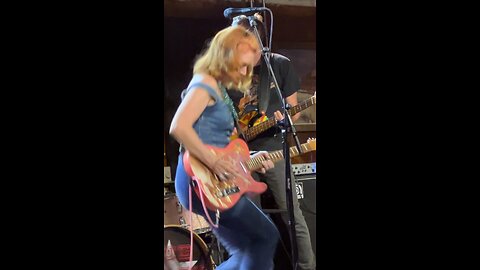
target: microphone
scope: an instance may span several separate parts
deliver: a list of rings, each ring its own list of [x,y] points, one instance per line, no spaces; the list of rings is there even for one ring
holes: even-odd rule
[[[258,12],[265,11],[269,9],[265,7],[251,7],[249,8],[228,8],[224,10],[224,17],[230,19],[239,15],[252,15]]]

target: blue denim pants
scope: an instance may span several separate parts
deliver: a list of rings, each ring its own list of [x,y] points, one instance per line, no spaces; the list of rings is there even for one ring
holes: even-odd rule
[[[279,234],[277,229],[269,217],[268,217],[247,197],[244,196],[230,209],[220,213],[219,228],[212,228],[213,232],[221,243],[229,253],[230,257],[216,268],[216,270],[271,270],[274,268],[273,261],[278,240],[279,240]],[[178,164],[176,173],[175,186],[177,196],[183,207],[190,209],[189,202],[189,194],[188,190],[191,179],[185,172],[183,164],[183,155],[182,152],[179,156]],[[204,217],[206,217],[200,200],[192,188],[192,211]],[[212,221],[215,221],[215,212],[208,211]]]

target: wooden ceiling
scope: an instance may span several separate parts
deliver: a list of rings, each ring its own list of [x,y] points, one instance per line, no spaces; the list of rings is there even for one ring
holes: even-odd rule
[[[233,2],[232,1],[210,0],[164,0],[164,15],[167,17],[178,17],[201,18],[216,16],[223,16],[223,12],[226,8],[233,7],[231,8],[250,7],[249,1],[241,2],[237,1]],[[291,4],[287,5],[274,3],[277,2],[286,2],[297,3],[297,1],[266,1],[266,7],[271,9],[275,16],[302,17],[310,17],[316,15],[316,6],[295,5]],[[255,7],[262,6],[262,5],[256,2]]]
[[[281,48],[304,49],[316,49],[316,12],[315,1],[308,0],[291,1],[293,0],[284,0],[270,1],[266,0],[266,5],[272,12],[274,16],[273,41],[273,47]],[[229,20],[223,17],[223,13],[225,9],[231,7],[235,8],[244,7],[250,7],[250,1],[232,1],[210,0],[164,0],[164,18],[203,19],[207,19],[223,21],[228,24]],[[256,1],[255,6],[262,6],[261,1]],[[296,6],[292,5],[293,3],[302,4]]]

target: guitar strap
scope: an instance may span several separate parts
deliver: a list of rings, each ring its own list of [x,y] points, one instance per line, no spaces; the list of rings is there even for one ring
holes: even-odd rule
[[[226,87],[219,83],[219,88],[221,89],[223,96],[225,104],[226,104],[230,111],[234,120],[234,124],[237,130],[238,136],[242,138],[244,138],[244,136],[241,128],[240,128],[238,115],[235,109],[234,104],[232,100],[229,96],[226,90]]]
[[[270,86],[271,76],[269,72],[268,68],[264,59],[262,58],[259,74],[260,80],[257,90],[258,102],[258,108],[260,113],[264,112],[266,113],[269,104],[270,96]],[[270,56],[270,62],[272,63],[272,67],[273,67],[273,63],[272,62],[273,58],[274,57]]]

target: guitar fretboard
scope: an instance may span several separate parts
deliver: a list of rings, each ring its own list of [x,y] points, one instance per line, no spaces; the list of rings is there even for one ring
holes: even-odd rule
[[[256,170],[262,167],[262,162],[266,160],[265,159],[264,156],[258,156],[256,157],[251,159],[247,161],[246,160],[246,165],[249,170],[252,171]],[[272,162],[275,162],[284,159],[283,152],[283,150],[277,150],[279,151],[268,152],[269,158]],[[310,145],[310,143],[300,144],[301,150],[302,148],[303,153],[315,150]],[[294,157],[300,155],[300,153],[297,147],[295,146],[294,146],[289,149],[290,153],[290,157]]]
[[[247,130],[243,132],[244,137],[247,142],[252,140],[253,139],[261,133],[272,127],[276,124],[276,119],[273,117],[268,120],[250,128]],[[312,96],[312,97],[300,103],[288,110],[289,115],[292,116],[301,111],[316,103],[316,96]]]

